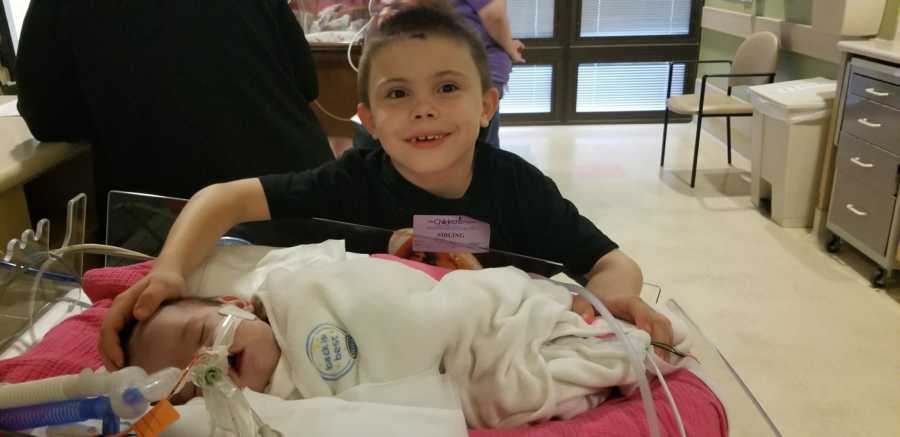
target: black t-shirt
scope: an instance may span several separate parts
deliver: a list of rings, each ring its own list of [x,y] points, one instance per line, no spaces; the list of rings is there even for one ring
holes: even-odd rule
[[[576,207],[562,196],[553,181],[523,159],[512,153],[479,144],[476,148],[472,182],[461,199],[440,198],[417,187],[402,177],[392,165],[389,157],[380,149],[372,150],[352,149],[344,153],[340,159],[310,171],[260,177],[273,220],[302,217],[319,217],[392,229],[411,227],[414,214],[463,215],[491,224],[490,247],[559,262],[565,265],[567,271],[579,275],[587,273],[601,256],[617,248],[616,244],[579,213]]]
[[[308,103],[318,97],[317,80],[309,46],[300,27],[284,0],[226,0],[208,1],[32,0],[24,23],[16,69],[19,91],[19,110],[36,138],[45,141],[89,141],[93,146],[96,184],[100,193],[114,189],[187,197],[208,184],[241,178],[308,169],[333,159],[327,139]]]

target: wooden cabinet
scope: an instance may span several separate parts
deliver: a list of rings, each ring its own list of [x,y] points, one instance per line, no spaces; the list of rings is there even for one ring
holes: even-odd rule
[[[317,73],[319,90],[318,102],[325,110],[338,117],[348,119],[355,115],[358,101],[357,86],[357,73],[348,65],[347,44],[333,44],[313,43],[311,47]],[[330,137],[342,137],[351,138],[353,134],[353,124],[348,121],[337,120],[324,112],[313,102],[311,105],[326,133]],[[351,53],[357,66],[361,50],[361,45],[355,45]]]

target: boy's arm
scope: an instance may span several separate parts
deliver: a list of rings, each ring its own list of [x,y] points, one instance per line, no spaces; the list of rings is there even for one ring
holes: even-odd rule
[[[478,10],[478,14],[486,31],[507,53],[514,63],[524,63],[525,61],[520,51],[525,47],[521,42],[512,38],[512,34],[507,12],[506,0],[491,0],[484,7]]]
[[[235,225],[247,222],[269,220],[270,216],[265,194],[259,179],[253,178],[208,186],[194,195],[179,215],[168,235],[164,246],[154,266],[154,270],[163,269],[178,273],[185,276],[194,270],[207,256],[221,236]]]
[[[639,328],[649,333],[653,340],[672,345],[673,338],[671,322],[641,299],[640,294],[643,283],[643,278],[641,270],[637,263],[623,252],[617,249],[610,252],[600,258],[587,275],[588,281],[586,288],[599,298],[612,314],[619,318],[632,322]],[[593,315],[594,310],[588,302],[578,299],[573,305],[573,310],[581,314],[588,314]]]
[[[132,315],[139,320],[144,320],[156,311],[162,301],[182,296],[185,286],[185,277],[200,265],[222,235],[234,225],[246,222],[268,220],[270,216],[265,194],[259,179],[246,179],[209,186],[196,193],[181,212],[167,237],[166,242],[150,273],[116,298],[102,323],[99,347],[105,366],[110,369],[120,369],[125,362],[118,334]]]

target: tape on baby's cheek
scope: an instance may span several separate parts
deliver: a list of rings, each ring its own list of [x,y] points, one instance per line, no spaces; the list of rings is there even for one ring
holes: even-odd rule
[[[233,342],[235,332],[240,323],[245,320],[256,320],[256,315],[231,305],[226,305],[219,308],[218,313],[225,316],[218,326],[216,332],[216,336],[213,348],[221,346],[225,347],[226,352]]]

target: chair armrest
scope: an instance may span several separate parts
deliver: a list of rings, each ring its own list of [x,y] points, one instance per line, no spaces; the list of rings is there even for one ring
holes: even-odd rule
[[[701,64],[722,63],[726,63],[732,66],[733,62],[732,60],[676,60],[674,61],[667,61],[671,64]]]
[[[702,85],[705,89],[706,83],[708,78],[723,78],[746,77],[767,77],[768,79],[767,83],[774,83],[775,71],[770,73],[737,73],[719,74],[715,74],[703,75],[702,81]],[[732,87],[730,84],[728,87],[727,93],[730,97],[732,92]]]
[[[768,83],[774,83],[775,72],[770,73],[739,73],[717,74],[713,74],[703,75],[701,84],[700,97],[698,109],[698,113],[702,114],[704,105],[706,85],[709,78],[721,78],[744,77],[768,77]],[[731,96],[731,85],[728,88],[728,95]]]
[[[736,77],[769,77],[769,83],[772,83],[776,74],[774,71],[770,73],[733,73],[713,74],[703,75],[704,82],[708,78],[722,78],[729,77],[727,78]]]
[[[669,67],[667,83],[667,93],[666,100],[671,96],[671,84],[673,73],[673,69],[675,64],[725,64],[732,65],[733,62],[730,60],[677,60],[673,61],[668,61],[668,67]]]

